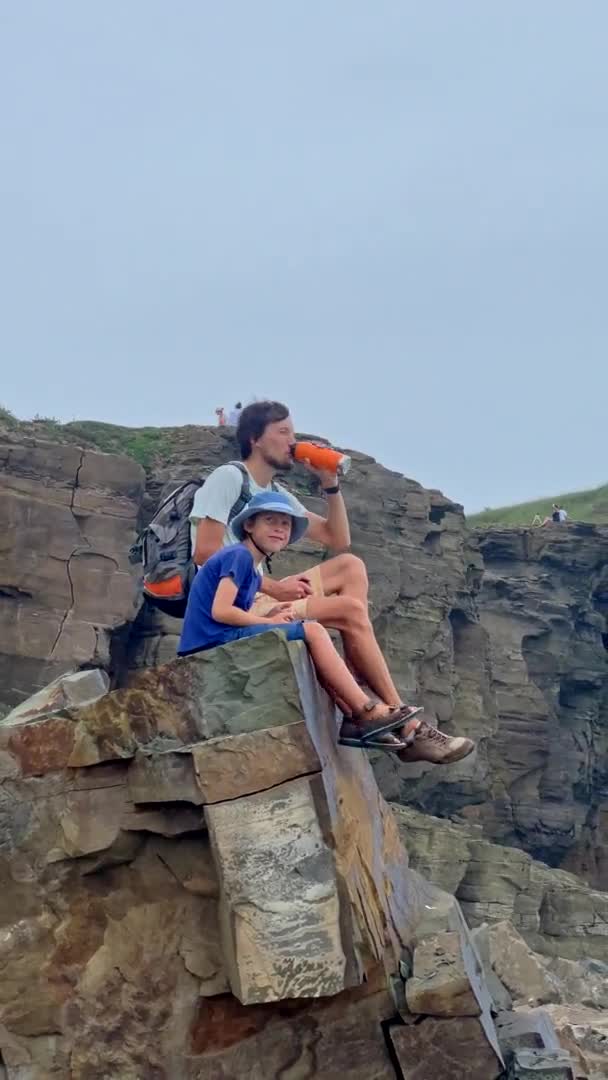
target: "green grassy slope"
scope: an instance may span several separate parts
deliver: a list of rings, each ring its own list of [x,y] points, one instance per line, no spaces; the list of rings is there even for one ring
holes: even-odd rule
[[[470,526],[507,525],[531,525],[533,518],[537,513],[541,518],[550,515],[552,503],[556,502],[566,509],[569,519],[594,523],[608,523],[608,483],[595,489],[562,494],[515,505],[488,510],[466,517]]]

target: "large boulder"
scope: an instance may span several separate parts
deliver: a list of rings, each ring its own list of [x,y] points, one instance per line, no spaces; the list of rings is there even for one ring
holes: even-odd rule
[[[340,1040],[352,1039],[353,1076],[387,1078],[393,1074],[379,1024],[395,1013],[388,987],[397,974],[426,898],[425,885],[409,868],[392,811],[382,798],[365,754],[336,745],[336,713],[314,678],[305,647],[272,633],[138,674],[129,686],[82,707],[71,706],[0,727],[2,847],[0,1041],[9,1079],[45,1080],[56,1069],[77,1078],[110,1075],[132,1080],[145,1075],[182,1077],[242,1075],[245,1060],[260,1080],[284,1075],[290,1043],[319,1077],[337,1077],[347,1070],[349,1051]]]

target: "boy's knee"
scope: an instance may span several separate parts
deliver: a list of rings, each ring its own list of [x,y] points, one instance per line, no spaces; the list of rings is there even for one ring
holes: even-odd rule
[[[305,640],[309,642],[314,641],[318,641],[327,636],[327,632],[321,624],[312,620],[306,620],[303,624]]]

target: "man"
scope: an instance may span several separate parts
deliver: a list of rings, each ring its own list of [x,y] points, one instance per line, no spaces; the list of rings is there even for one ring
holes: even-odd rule
[[[265,574],[254,608],[259,615],[277,614],[277,604],[287,605],[298,618],[308,617],[341,632],[347,663],[382,701],[394,707],[402,703],[376,639],[368,613],[368,580],[363,560],[344,550],[350,546],[350,533],[347,513],[337,475],[308,467],[318,477],[327,505],[327,515],[323,517],[307,510],[291,493],[284,491],[297,513],[304,513],[309,521],[306,537],[332,550],[342,552],[303,573],[276,580]],[[242,459],[249,475],[251,496],[271,488],[275,473],[289,471],[293,466],[294,427],[287,407],[279,402],[262,401],[249,404],[241,413],[236,434]],[[190,518],[193,527],[192,544],[195,563],[200,566],[224,545],[236,543],[238,539],[231,531],[229,518],[242,490],[243,478],[238,466],[227,464],[214,470],[196,494]],[[472,741],[462,738],[449,738],[423,721],[412,719],[416,710],[412,709],[411,717],[404,727],[404,737],[417,729],[415,746],[398,753],[403,760],[425,760],[446,764],[463,757],[473,749]]]
[[[235,404],[233,409],[230,413],[228,419],[228,425],[236,427],[238,423],[240,416],[243,407],[240,401]]]
[[[542,526],[553,524],[565,523],[568,516],[566,511],[562,508],[560,504],[554,503],[552,506],[552,512],[550,517],[546,516],[542,522]]]

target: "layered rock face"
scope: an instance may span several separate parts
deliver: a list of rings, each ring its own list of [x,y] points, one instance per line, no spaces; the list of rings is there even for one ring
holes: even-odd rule
[[[520,849],[492,843],[483,838],[481,826],[463,826],[422,813],[411,808],[392,804],[411,865],[431,883],[454,894],[459,901],[467,921],[472,927],[509,921],[535,950],[548,957],[559,957],[574,961],[584,961],[591,958],[608,964],[608,893],[588,887],[578,876],[540,863]],[[581,986],[572,1000],[584,1003],[588,1000]],[[607,994],[601,1005],[608,1008],[608,985]]]
[[[479,814],[489,835],[506,843],[521,846],[538,858],[575,869],[601,888],[608,888],[608,866],[605,835],[608,786],[608,527],[574,524],[565,528],[526,530],[491,530],[479,536],[485,569],[479,600],[480,622],[487,636],[492,688],[496,698],[498,728],[489,746],[494,798]]]
[[[606,888],[606,733],[608,729],[608,527],[575,525],[530,530],[488,530],[469,536],[460,506],[351,450],[354,466],[343,484],[352,526],[353,551],[364,559],[370,578],[371,610],[378,635],[403,696],[420,701],[444,729],[471,735],[479,743],[476,755],[449,769],[401,764],[383,754],[374,763],[384,795],[430,812],[480,823],[487,838],[523,848],[543,861],[575,871],[596,887]],[[148,518],[163,489],[184,478],[202,474],[237,455],[232,436],[226,429],[189,427],[165,433],[163,455],[148,472],[145,493],[141,468],[127,459],[29,439],[27,446],[3,437],[2,496],[9,523],[0,552],[0,688],[5,710],[64,670],[92,663],[110,668],[115,682],[126,686],[132,672],[173,658],[180,625],[145,606],[132,624],[125,655],[119,629],[134,618],[139,603],[136,578],[126,560],[137,517]],[[325,555],[306,540],[276,560],[276,574],[302,570]],[[310,475],[294,469],[287,481],[313,511],[323,506]]]
[[[14,719],[0,726],[2,843],[0,1045],[9,1080],[45,1080],[49,1077],[119,1078],[282,1077],[293,1065],[303,1075],[389,1078],[394,1075],[380,1024],[396,1012],[386,988],[409,944],[425,897],[423,882],[409,869],[393,815],[381,796],[365,754],[336,746],[334,709],[316,684],[305,648],[273,633],[142,673],[129,686],[83,706],[62,705],[46,715]]]
[[[420,701],[444,729],[471,735],[479,743],[476,755],[449,769],[403,765],[385,755],[373,763],[386,796],[434,813],[480,823],[487,838],[525,849],[542,861],[574,871],[598,888],[606,888],[606,732],[608,728],[608,527],[575,525],[530,530],[487,530],[468,535],[460,506],[351,450],[354,466],[343,484],[352,526],[353,551],[364,559],[370,578],[371,609],[376,630],[403,696]],[[144,493],[140,468],[128,459],[30,440],[23,446],[3,437],[2,496],[9,524],[0,553],[0,690],[5,710],[61,672],[90,663],[110,667],[114,681],[126,686],[132,672],[173,658],[180,625],[145,606],[131,627],[125,656],[119,629],[134,618],[138,605],[137,581],[126,561],[137,516],[148,519],[163,489],[184,478],[202,474],[237,455],[232,436],[226,429],[191,427],[165,432],[163,455],[148,472]],[[307,541],[276,559],[276,574],[302,570],[325,555]],[[287,481],[313,511],[323,506],[310,475],[295,469]]]
[[[605,1061],[570,1029],[568,1009],[555,1018],[564,1032],[561,1046],[548,1014],[528,1013],[531,1005],[568,1002],[582,980],[576,963],[547,969],[506,921],[470,934],[457,901],[410,869],[394,814],[382,798],[365,754],[336,745],[339,718],[315,679],[305,647],[272,633],[139,673],[128,688],[110,693],[94,671],[66,677],[0,724],[1,897],[0,902],[0,1073],[10,1080],[95,1080],[104,1078],[174,1080],[284,1080],[288,1076],[338,1080],[345,1075],[363,1080],[494,1080],[525,1077],[531,1054],[535,1074],[573,1080],[575,1061],[586,1064],[576,1077],[601,1078],[586,1063]]]
[[[86,451],[72,446],[59,446],[30,440],[25,446],[0,435],[0,500],[2,508],[2,532],[0,542],[0,715],[66,670],[83,665],[109,666],[112,630],[133,620],[140,604],[136,580],[128,567],[128,547],[133,542],[144,489],[144,471],[130,459]]]
[[[573,525],[563,528],[486,530],[476,535],[484,571],[474,601],[474,617],[453,606],[448,616],[452,629],[452,725],[481,741],[477,756],[443,772],[419,766],[400,767],[386,759],[377,765],[385,794],[437,814],[480,823],[487,838],[523,848],[542,861],[574,870],[600,889],[607,888],[606,837],[608,722],[608,601],[608,527]]]

